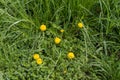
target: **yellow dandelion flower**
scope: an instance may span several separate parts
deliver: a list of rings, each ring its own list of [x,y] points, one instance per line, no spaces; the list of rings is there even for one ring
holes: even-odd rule
[[[39,54],[34,54],[33,57],[35,59],[39,59]]]
[[[73,52],[69,52],[67,55],[67,56],[69,59],[73,59],[75,56]]]
[[[41,32],[42,31],[46,31],[47,27],[46,29],[46,25],[42,24],[40,27]]]
[[[57,37],[54,39],[54,40],[56,44],[59,44],[61,41],[61,39]]]
[[[38,64],[42,64],[43,62],[44,61],[40,58],[36,60],[37,65]]]
[[[84,24],[83,26],[83,23],[79,22],[78,25],[79,28],[83,28]]]
[[[61,29],[60,32],[63,33],[64,31],[65,30]]]

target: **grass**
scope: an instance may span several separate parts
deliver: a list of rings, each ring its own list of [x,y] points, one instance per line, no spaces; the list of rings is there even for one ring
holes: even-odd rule
[[[119,80],[120,78],[120,38],[119,40],[120,34],[120,1],[118,0],[73,0],[25,0],[0,0],[0,80]],[[33,58],[33,54],[38,53],[44,62],[39,66]],[[39,28],[41,24],[45,24],[47,28],[46,32],[42,32]],[[67,54],[72,51],[76,57],[73,59],[68,59]],[[55,44],[54,39],[55,37],[59,37],[61,40],[60,44]],[[78,25],[79,22],[83,22],[84,26],[83,28],[79,28]],[[65,29],[63,33],[60,32],[61,29]]]

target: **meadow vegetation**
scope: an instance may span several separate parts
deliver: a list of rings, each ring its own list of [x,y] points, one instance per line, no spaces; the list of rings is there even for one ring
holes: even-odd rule
[[[120,0],[0,0],[0,80],[119,80],[120,78]]]

